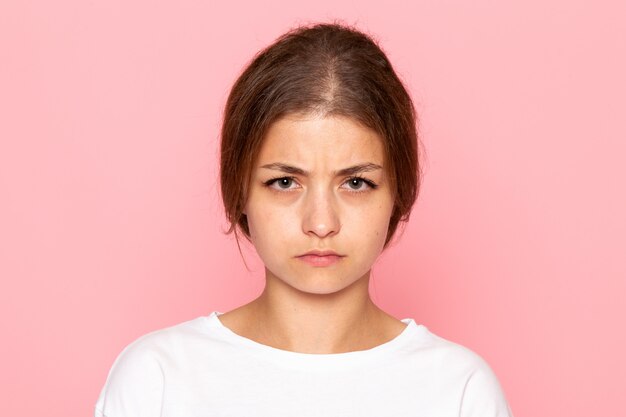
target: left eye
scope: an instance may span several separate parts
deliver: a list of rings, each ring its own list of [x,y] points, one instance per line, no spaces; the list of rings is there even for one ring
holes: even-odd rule
[[[356,177],[348,180],[344,183],[352,190],[359,191],[366,189],[371,186],[369,185],[367,181],[361,178]]]

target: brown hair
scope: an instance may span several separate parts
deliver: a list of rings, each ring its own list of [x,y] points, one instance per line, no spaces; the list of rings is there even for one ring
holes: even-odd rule
[[[390,220],[385,246],[390,241],[400,221],[406,221],[419,192],[420,178],[415,110],[410,97],[384,53],[372,38],[356,29],[338,24],[318,24],[313,26],[296,28],[281,36],[271,45],[258,53],[235,82],[226,103],[221,136],[221,162],[220,171],[222,196],[227,218],[231,225],[228,231],[237,233],[237,225],[247,238],[250,238],[247,218],[243,212],[246,202],[247,189],[253,165],[268,127],[280,117],[295,113],[313,113],[330,116],[335,115],[350,117],[378,133],[383,139],[388,173],[394,197],[394,207]]]

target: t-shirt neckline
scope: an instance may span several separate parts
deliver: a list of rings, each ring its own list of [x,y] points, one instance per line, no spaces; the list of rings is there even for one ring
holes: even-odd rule
[[[322,354],[295,352],[277,348],[257,342],[237,334],[223,324],[218,317],[223,312],[213,311],[207,317],[209,326],[217,331],[222,341],[234,345],[244,354],[251,354],[286,366],[299,368],[304,367],[312,369],[325,369],[324,365],[330,365],[334,367],[348,367],[356,365],[364,366],[368,363],[381,364],[381,359],[388,357],[395,357],[394,353],[414,344],[416,338],[420,338],[426,329],[423,325],[419,325],[411,318],[404,318],[400,320],[407,325],[396,337],[384,343],[368,349],[348,352]]]

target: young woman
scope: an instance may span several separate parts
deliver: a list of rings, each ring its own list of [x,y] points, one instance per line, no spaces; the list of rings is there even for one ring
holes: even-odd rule
[[[239,233],[251,241],[265,265],[266,286],[259,298],[227,313],[217,312],[143,336],[128,346],[115,361],[96,405],[96,417],[321,416],[354,416],[503,417],[512,415],[496,377],[481,357],[464,347],[439,337],[410,318],[398,320],[374,305],[367,291],[371,267],[393,236],[399,223],[406,220],[418,193],[420,176],[415,116],[411,99],[381,49],[367,36],[349,27],[326,24],[294,29],[257,55],[236,82],[226,105],[221,142],[221,180],[224,205],[235,236]]]

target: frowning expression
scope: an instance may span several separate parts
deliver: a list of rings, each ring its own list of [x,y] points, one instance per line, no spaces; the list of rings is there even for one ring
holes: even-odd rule
[[[374,262],[383,249],[393,205],[393,198],[388,179],[382,139],[376,132],[346,117],[332,116],[291,115],[280,119],[272,124],[266,134],[252,171],[245,210],[249,226],[251,240],[265,265],[267,279],[278,279],[301,291],[323,294],[339,291],[367,276]]]

